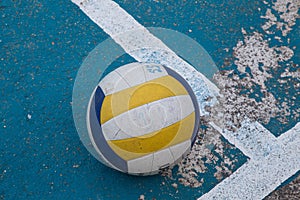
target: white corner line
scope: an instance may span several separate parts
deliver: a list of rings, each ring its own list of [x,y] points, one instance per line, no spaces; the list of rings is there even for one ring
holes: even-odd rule
[[[262,199],[272,192],[284,182],[295,174],[300,171],[300,122],[296,126],[280,136],[274,141],[273,139],[273,144],[269,144],[269,149],[261,155],[250,155],[250,160],[238,169],[230,176],[222,181],[210,191],[197,199],[200,200],[224,199],[229,200],[241,199],[239,200],[248,199]],[[244,125],[248,128],[257,128],[271,134],[268,130],[260,128],[263,126],[257,126],[257,122]],[[239,140],[243,145],[244,141],[237,137],[234,141],[230,141],[236,144]],[[264,139],[264,135],[260,138]],[[259,130],[257,133],[261,133]],[[255,140],[251,142],[255,143]],[[251,135],[253,132],[250,132]]]

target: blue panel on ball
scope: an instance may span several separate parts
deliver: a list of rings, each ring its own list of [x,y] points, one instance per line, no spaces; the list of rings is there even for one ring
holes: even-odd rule
[[[185,79],[176,72],[173,70],[165,66],[164,67],[169,75],[173,77],[181,83],[185,88],[188,92],[192,100],[195,110],[195,123],[192,138],[191,137],[192,147],[195,141],[196,141],[196,137],[200,126],[200,115],[198,102],[196,97],[191,87]]]
[[[95,92],[95,111],[99,124],[100,122],[100,113],[101,109],[105,96],[105,95],[101,88],[99,87],[98,86]]]
[[[127,162],[118,156],[110,147],[107,143],[105,138],[103,134],[100,122],[100,111],[103,101],[104,97],[103,99],[104,94],[100,87],[98,87],[92,99],[89,115],[90,115],[90,123],[91,133],[95,143],[97,147],[105,158],[114,166],[118,169],[123,172],[128,172],[128,169]]]

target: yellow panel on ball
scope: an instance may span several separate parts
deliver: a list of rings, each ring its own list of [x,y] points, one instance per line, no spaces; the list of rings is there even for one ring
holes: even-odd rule
[[[180,95],[184,95],[189,93],[186,90],[181,84],[181,83],[174,78],[170,76],[164,76],[159,78],[158,78],[142,84],[132,87],[123,90],[109,95],[105,97],[102,107],[101,112],[101,124],[102,124],[114,117],[120,114],[129,110],[148,103],[161,99],[173,96]]]
[[[149,153],[152,153],[156,151],[161,150],[180,143],[191,138],[193,131],[195,119],[195,114],[194,112],[182,120],[175,123],[167,127],[155,132],[144,135],[140,137],[134,137],[126,139],[120,140],[113,140],[107,142],[113,150],[121,157],[126,160],[129,160],[144,156]],[[130,156],[130,152],[135,153]]]

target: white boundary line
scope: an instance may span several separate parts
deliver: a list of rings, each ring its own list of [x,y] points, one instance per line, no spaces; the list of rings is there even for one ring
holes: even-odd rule
[[[223,136],[242,151],[246,155],[250,157],[249,161],[241,167],[233,174],[215,187],[209,192],[198,199],[261,199],[274,190],[290,177],[300,170],[300,125],[299,123],[291,130],[277,138],[257,122],[252,123],[247,119],[243,124],[240,130],[234,133],[227,131],[222,131],[212,123],[213,126],[220,131]],[[108,34],[129,54],[137,60],[143,62],[160,59],[161,63],[166,65],[181,74],[184,78],[188,79],[194,91],[202,91],[197,95],[199,104],[203,115],[204,110],[201,104],[206,96],[211,96],[215,97],[215,93],[219,91],[206,77],[199,73],[191,66],[180,58],[161,41],[154,36],[116,3],[110,0],[73,0],[90,18]],[[134,34],[136,29],[139,29],[139,34]],[[137,51],[137,49],[144,49],[144,51]],[[157,48],[157,53],[152,50]],[[162,51],[163,53],[156,55]]]
[[[200,197],[198,200],[220,199],[262,199],[282,184],[286,180],[298,172],[300,168],[300,123],[288,131],[277,138],[260,124],[256,122],[251,123],[250,121],[246,120],[239,131],[235,133],[222,131],[223,136],[237,147],[251,159],[231,175],[216,186],[206,194]]]

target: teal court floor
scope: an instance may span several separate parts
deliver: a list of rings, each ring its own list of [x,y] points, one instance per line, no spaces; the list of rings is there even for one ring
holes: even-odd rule
[[[138,177],[126,175],[106,167],[96,160],[84,147],[77,133],[72,114],[72,92],[77,73],[85,59],[97,46],[112,37],[96,24],[71,1],[39,0],[1,0],[0,5],[0,116],[0,199],[129,199],[138,199],[143,196],[147,199],[196,199],[208,192],[233,173],[250,159],[222,136],[217,137],[219,142],[207,139],[205,149],[211,157],[202,157],[204,169],[199,172],[197,178],[201,185],[197,188],[190,185],[186,186],[179,181],[183,176],[177,173],[178,167],[173,168],[173,177],[162,176]],[[177,0],[173,1],[153,0],[130,1],[124,0],[115,0],[118,4],[144,27],[162,28],[179,32],[194,40],[203,47],[214,63],[216,71],[207,71],[207,78],[214,82],[212,75],[219,70],[226,72],[234,71],[240,74],[239,61],[247,52],[245,45],[247,38],[262,42],[265,46],[250,46],[254,48],[273,51],[276,59],[283,58],[278,61],[278,67],[265,72],[268,76],[264,84],[264,90],[272,94],[282,114],[273,115],[264,125],[276,138],[293,127],[300,121],[300,93],[299,89],[300,39],[299,4],[295,6],[296,14],[288,16],[289,22],[279,16],[288,11],[278,9],[271,1],[219,0]],[[247,66],[244,73],[248,73],[253,85],[253,96],[248,96],[258,102],[261,101],[262,87],[256,81],[254,72]],[[125,55],[113,61],[112,65],[116,66],[133,61],[131,57]],[[274,17],[284,24],[281,30],[270,24],[275,23]],[[288,0],[278,1],[286,8],[292,5]],[[263,66],[259,65],[258,71],[263,71]],[[295,176],[283,183],[288,184]],[[257,32],[260,36],[252,37]],[[191,51],[187,46],[187,52]],[[222,154],[220,149],[222,144]]]

